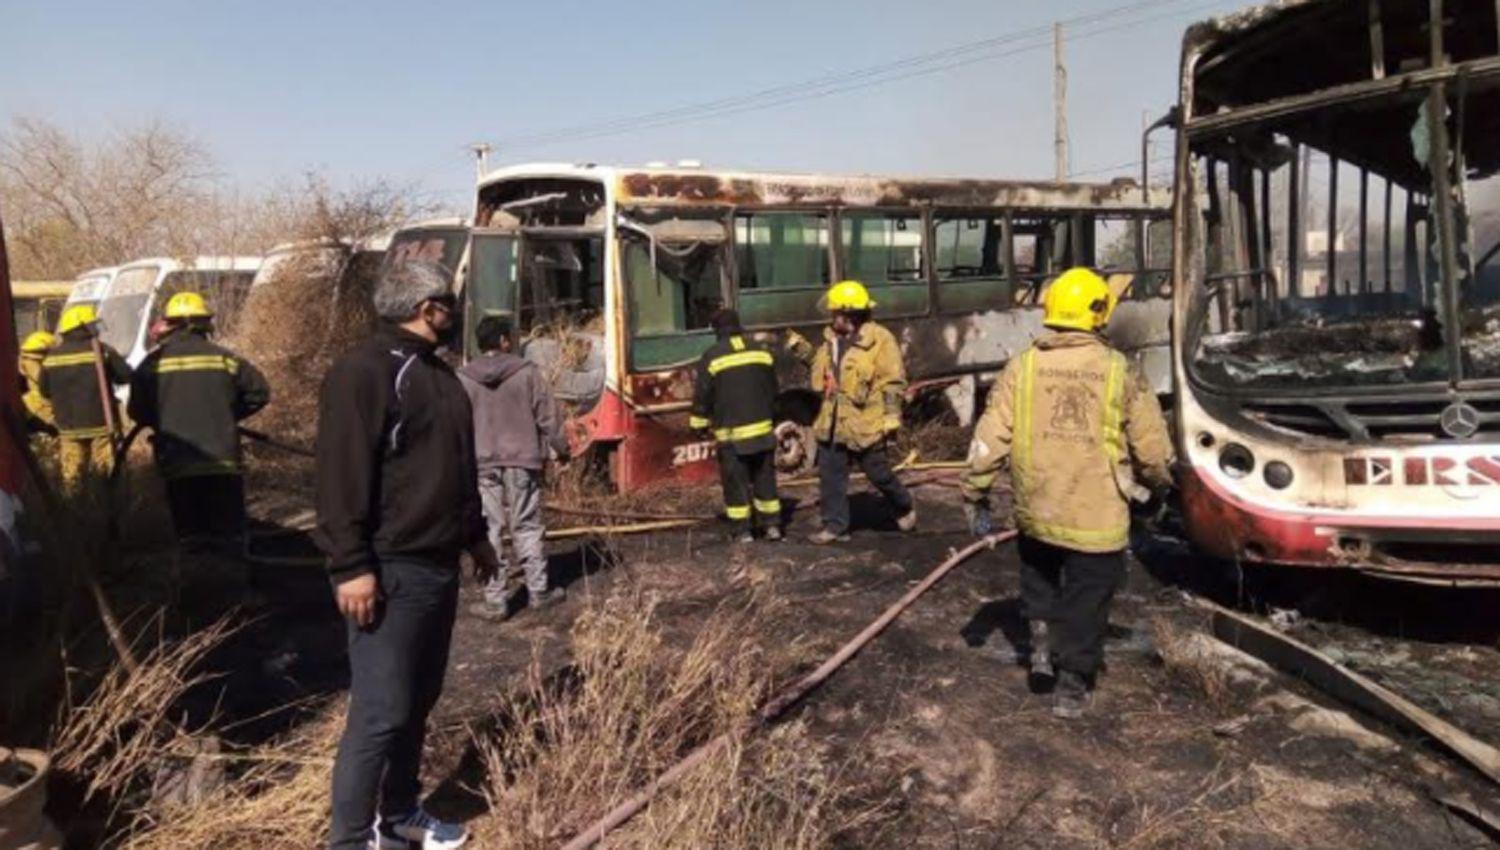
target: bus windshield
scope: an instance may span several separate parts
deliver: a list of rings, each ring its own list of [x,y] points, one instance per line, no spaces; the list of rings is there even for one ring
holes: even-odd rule
[[[128,355],[134,346],[143,320],[143,315],[160,269],[156,266],[143,266],[122,271],[115,280],[107,297],[101,301],[98,310],[101,328],[100,340],[123,355]]]
[[[1337,387],[1436,382],[1500,376],[1500,195],[1493,179],[1497,164],[1487,140],[1500,78],[1470,81],[1462,96],[1450,85],[1410,86],[1388,96],[1326,104],[1250,126],[1240,126],[1192,138],[1206,271],[1189,313],[1191,365],[1200,379],[1234,388]],[[1450,271],[1443,260],[1445,239],[1452,239],[1457,251]],[[1443,185],[1448,185],[1452,203],[1439,203]]]

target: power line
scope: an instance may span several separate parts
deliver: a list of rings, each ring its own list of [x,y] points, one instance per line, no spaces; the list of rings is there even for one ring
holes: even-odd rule
[[[1138,169],[1142,163],[1139,157],[1116,165],[1068,172],[1070,178],[1096,175],[1131,169]],[[1176,157],[1169,154],[1150,158],[1149,163],[1154,164],[1171,161]]]
[[[937,73],[1035,50],[1050,44],[1051,24],[876,65],[740,95],[676,107],[671,109],[549,131],[517,136],[496,145],[503,152],[545,145],[557,141],[576,141],[756,111]],[[1085,31],[1069,36],[1075,41],[1222,5],[1223,1],[1200,4],[1166,14],[1100,26],[1111,19],[1162,6],[1179,4],[1187,0],[1145,0],[1062,21],[1065,26]],[[1018,44],[1006,50],[991,53],[995,48]]]

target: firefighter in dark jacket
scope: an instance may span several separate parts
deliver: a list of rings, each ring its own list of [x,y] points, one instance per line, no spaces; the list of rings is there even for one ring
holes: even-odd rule
[[[200,294],[180,291],[169,300],[163,315],[167,330],[159,345],[139,366],[132,378],[128,412],[136,423],[154,429],[153,446],[157,466],[164,480],[176,535],[186,545],[211,542],[242,546],[245,523],[244,489],[237,422],[261,410],[268,403],[270,392],[266,380],[251,363],[210,341],[212,312]]]
[[[51,403],[59,440],[59,459],[62,480],[65,490],[76,492],[89,481],[108,477],[113,467],[115,434],[111,433],[111,425],[118,427],[119,413],[112,387],[129,383],[131,371],[124,358],[106,344],[96,341],[98,318],[93,305],[79,304],[67,309],[60,319],[58,331],[62,339],[43,359],[38,382],[40,393]],[[101,361],[106,383],[110,389],[106,394],[99,379]]]
[[[463,324],[445,271],[433,263],[412,260],[384,272],[372,299],[384,323],[374,336],[342,355],[331,367],[322,385],[316,446],[317,516],[316,541],[327,557],[339,610],[346,618],[351,679],[347,716],[332,775],[331,848],[402,847],[457,848],[469,839],[465,827],[434,818],[420,806],[420,767],[427,717],[441,693],[458,602],[460,553],[468,551],[481,581],[494,576],[500,567],[487,538],[479,491],[473,420],[469,398],[455,373],[437,352],[438,345],[453,342]]]
[[[780,503],[777,492],[774,458],[773,408],[778,389],[771,349],[745,337],[737,312],[722,308],[710,319],[718,341],[704,353],[697,366],[690,426],[698,430],[710,430],[717,444],[717,453],[726,514],[737,542],[752,542],[755,517],[767,540],[781,540]]]

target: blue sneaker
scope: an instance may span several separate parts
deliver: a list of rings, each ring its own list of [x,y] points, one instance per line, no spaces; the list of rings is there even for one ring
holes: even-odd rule
[[[377,818],[375,828],[376,840],[372,846],[381,850],[453,850],[464,845],[469,839],[469,833],[463,825],[440,821],[419,808],[404,819],[389,821]]]

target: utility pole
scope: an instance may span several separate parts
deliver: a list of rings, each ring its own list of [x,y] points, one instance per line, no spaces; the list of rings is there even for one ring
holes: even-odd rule
[[[476,182],[481,181],[489,170],[489,157],[492,151],[492,146],[483,142],[479,142],[470,145],[470,149],[475,158]],[[478,216],[479,210],[478,193],[474,192],[474,202],[470,215],[470,221],[473,226],[479,226]]]
[[[1067,75],[1063,53],[1063,28],[1061,22],[1056,22],[1053,29],[1054,39],[1054,93],[1056,181],[1066,181],[1070,175],[1068,151],[1067,100]]]
[[[487,143],[480,142],[469,145],[470,151],[474,154],[476,163],[476,178],[483,178],[488,170],[488,162],[489,156],[492,151],[492,146]]]

